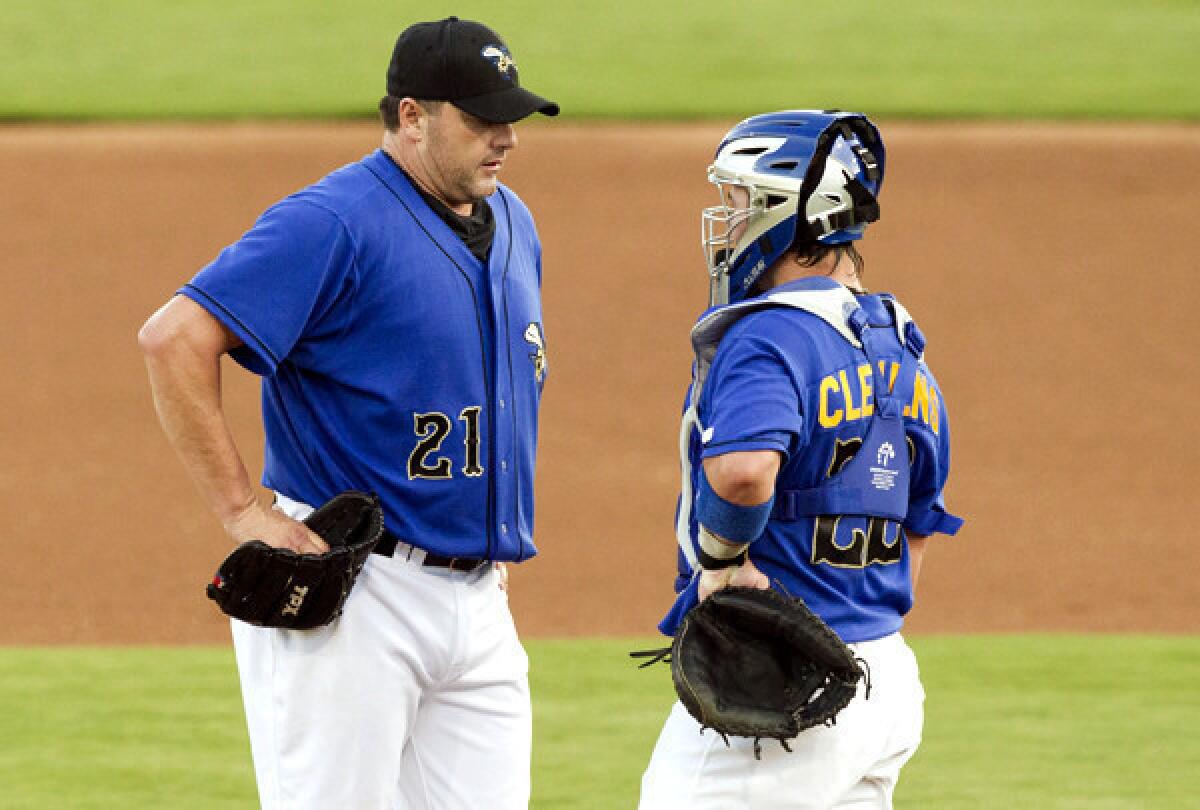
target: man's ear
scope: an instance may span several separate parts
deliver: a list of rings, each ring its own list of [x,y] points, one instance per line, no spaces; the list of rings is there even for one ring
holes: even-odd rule
[[[398,128],[401,133],[413,142],[418,142],[424,139],[426,121],[429,113],[414,99],[406,97],[400,101],[398,108]]]

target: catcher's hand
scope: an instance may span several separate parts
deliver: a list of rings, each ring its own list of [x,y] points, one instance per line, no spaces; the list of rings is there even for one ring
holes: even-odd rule
[[[327,543],[330,551],[319,554],[299,554],[287,548],[276,548],[258,540],[242,543],[222,562],[206,593],[226,615],[259,626],[305,629],[324,626],[340,615],[346,599],[361,569],[383,532],[383,513],[376,496],[352,491],[339,494],[311,514],[303,523]]]
[[[727,587],[743,587],[759,589],[766,589],[770,587],[770,580],[748,559],[743,565],[712,570],[702,569],[698,586],[698,597],[701,602],[713,593]]]
[[[742,587],[718,589],[687,613],[676,632],[671,650],[672,678],[680,700],[697,722],[724,735],[755,737],[755,754],[760,755],[759,739],[777,738],[787,749],[786,740],[817,724],[830,724],[854,696],[863,671],[851,651],[834,632],[799,599],[788,598],[772,590]]]

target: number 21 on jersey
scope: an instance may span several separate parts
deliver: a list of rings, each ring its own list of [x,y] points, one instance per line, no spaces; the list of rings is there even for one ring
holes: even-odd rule
[[[439,454],[443,443],[453,427],[453,422],[447,414],[436,412],[414,414],[414,428],[418,441],[409,457],[407,467],[409,480],[419,478],[440,480],[451,479],[453,475],[453,462],[450,457]],[[471,406],[463,409],[458,418],[464,425],[464,459],[461,473],[469,478],[483,476],[484,470],[480,463],[480,406]]]

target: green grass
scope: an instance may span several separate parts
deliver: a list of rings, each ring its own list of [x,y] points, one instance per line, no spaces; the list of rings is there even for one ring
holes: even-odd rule
[[[47,648],[0,650],[0,785],[4,785],[0,803],[7,810],[174,808],[252,808],[254,784],[232,650],[217,649],[105,649]]]
[[[370,116],[383,89],[384,68],[395,36],[407,23],[454,13],[490,23],[510,41],[526,84],[561,102],[567,116],[662,119],[736,116],[783,107],[843,107],[887,117],[966,117],[1200,119],[1200,5],[1193,0],[872,0],[854,5],[766,0],[737,5],[717,0],[666,0],[650,3],[627,0],[510,0],[504,3],[391,0],[177,0],[153,4],[143,0],[8,0],[0,20],[0,119],[98,119]]]
[[[1049,810],[1133,810],[1196,807],[1196,763],[1200,761],[1200,689],[1200,637],[1169,638],[1098,636],[983,636],[914,639],[912,643],[920,660],[927,693],[925,742],[906,770],[897,793],[897,807],[998,810],[1016,807]]]
[[[1085,810],[1153,810],[1194,806],[1195,763],[1200,760],[1200,637],[1064,636],[921,637],[914,640],[928,694],[925,743],[903,775],[897,798],[897,808]],[[119,808],[253,808],[255,790],[231,651],[211,648],[42,649],[0,648],[0,805],[7,810]],[[529,641],[535,709],[534,810],[611,810],[635,807],[639,779],[673,695],[666,666],[639,672],[625,655],[628,650],[659,644],[656,639]]]

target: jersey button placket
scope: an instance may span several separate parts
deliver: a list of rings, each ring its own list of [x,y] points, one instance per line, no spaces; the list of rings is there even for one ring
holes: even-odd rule
[[[510,520],[504,518],[511,518],[511,514],[506,506],[501,506],[503,514],[496,516],[501,519],[499,526],[500,533],[506,544],[508,540]],[[502,482],[497,479],[498,492],[503,493],[499,500],[500,504],[507,504],[512,494],[512,482],[506,479]],[[508,396],[507,391],[500,391],[502,395],[498,397],[496,403],[499,410],[508,414],[507,402]],[[499,470],[506,477],[509,470],[508,459],[503,457],[499,461]],[[506,416],[503,422],[505,427],[511,425]],[[507,446],[512,446],[510,441]]]

